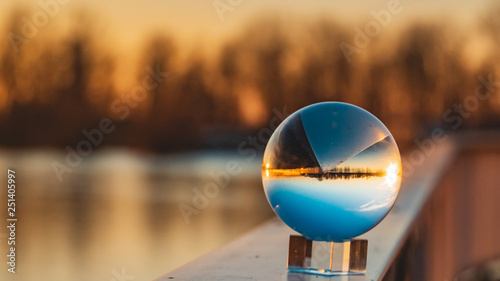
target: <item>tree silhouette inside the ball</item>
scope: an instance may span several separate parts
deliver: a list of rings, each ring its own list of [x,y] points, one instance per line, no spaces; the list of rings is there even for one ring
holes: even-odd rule
[[[376,117],[367,111],[351,104],[336,102],[325,102],[307,106],[294,113],[281,123],[271,137],[264,153],[262,175],[265,192],[268,200],[275,213],[290,227],[309,239],[317,241],[333,241],[338,242],[347,241],[366,232],[375,226],[385,217],[392,207],[397,197],[401,182],[401,159],[396,143],[389,131]]]

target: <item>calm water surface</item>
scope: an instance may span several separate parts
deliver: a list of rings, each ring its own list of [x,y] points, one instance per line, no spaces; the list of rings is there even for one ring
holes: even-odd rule
[[[163,157],[138,154],[123,150],[107,150],[94,153],[70,173],[64,174],[62,183],[58,180],[51,166],[52,161],[64,162],[64,153],[49,151],[15,151],[1,150],[0,154],[1,180],[6,184],[0,192],[2,225],[6,225],[7,211],[7,167],[15,168],[16,174],[16,215],[18,219],[16,231],[16,274],[8,273],[6,263],[8,251],[6,226],[0,228],[0,246],[3,268],[0,274],[0,280],[120,280],[116,275],[134,276],[134,280],[151,280],[224,244],[250,230],[273,215],[262,190],[259,158],[249,162],[245,157],[232,153],[210,152]],[[193,187],[202,191],[206,183],[213,182],[208,173],[224,171],[227,161],[235,160],[242,169],[239,174],[231,177],[228,185],[213,198],[208,198],[208,205],[196,215],[191,215],[187,224],[179,209],[179,205],[193,206]]]

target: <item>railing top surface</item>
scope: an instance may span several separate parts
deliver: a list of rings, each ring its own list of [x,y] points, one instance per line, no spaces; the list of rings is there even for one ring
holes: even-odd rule
[[[440,179],[455,157],[457,152],[457,145],[449,137],[446,142],[439,144],[434,143],[434,150],[430,153],[420,152],[425,156],[422,163],[407,163],[416,168],[412,173],[403,173],[403,181],[400,193],[394,207],[383,221],[377,226],[365,234],[361,238],[368,239],[368,255],[367,270],[365,275],[352,276],[322,277],[311,275],[296,275],[296,273],[288,273],[286,269],[286,263],[288,247],[288,235],[297,234],[278,219],[274,218],[252,231],[221,248],[179,268],[157,279],[161,281],[170,280],[199,280],[212,281],[235,280],[324,280],[374,281],[381,280],[406,239],[409,232],[418,215]]]

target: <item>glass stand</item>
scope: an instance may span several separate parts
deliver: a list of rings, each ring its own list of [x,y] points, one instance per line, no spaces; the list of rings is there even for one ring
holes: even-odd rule
[[[366,273],[367,249],[368,241],[365,239],[354,239],[344,242],[320,242],[311,240],[299,235],[290,235],[288,258],[288,271],[330,276],[337,275],[357,275]]]

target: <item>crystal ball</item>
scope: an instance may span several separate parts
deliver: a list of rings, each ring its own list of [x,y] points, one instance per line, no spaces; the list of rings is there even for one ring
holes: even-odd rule
[[[350,104],[338,102],[323,102],[304,107],[291,115],[281,123],[272,135],[266,147],[263,158],[262,177],[266,196],[275,213],[290,227],[311,240],[340,242],[349,240],[366,232],[377,225],[388,213],[394,204],[400,189],[402,173],[401,159],[395,140],[384,124],[368,111]]]

